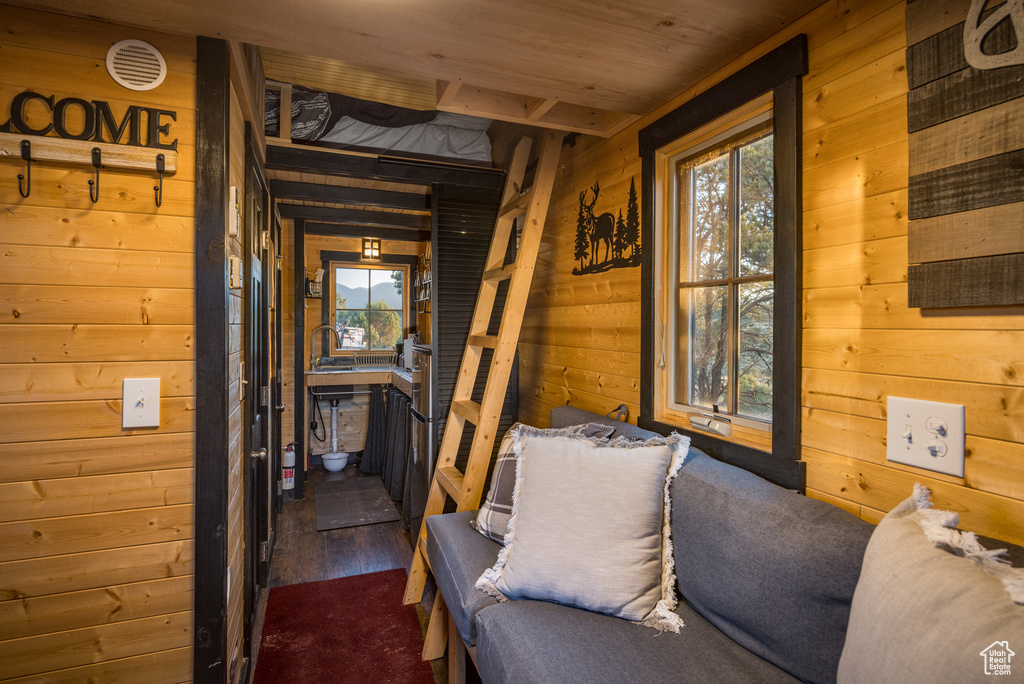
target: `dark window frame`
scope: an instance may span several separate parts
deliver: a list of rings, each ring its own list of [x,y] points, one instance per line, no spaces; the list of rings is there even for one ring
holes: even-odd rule
[[[361,261],[361,252],[349,252],[321,250],[320,254],[321,264],[326,273],[330,273],[331,263],[334,262],[340,265],[349,264],[355,267],[368,265]],[[404,266],[410,269],[407,278],[418,264],[418,255],[382,254],[381,261],[372,265],[377,266],[381,265],[399,267]],[[417,332],[417,322],[414,298],[408,297],[407,302],[405,336]],[[321,324],[330,325],[333,297],[321,296]],[[327,339],[327,334],[320,341],[322,356],[330,356],[332,346]]]
[[[325,269],[329,286],[328,288],[332,294],[336,291],[336,268],[349,268],[367,270],[387,270],[392,271],[399,270],[403,272],[403,305],[401,309],[396,309],[402,314],[403,328],[400,339],[404,340],[416,327],[414,318],[410,320],[410,314],[415,317],[415,303],[409,293],[406,283],[410,281],[415,264],[401,263],[394,260],[393,256],[382,255],[380,260],[370,263],[362,261],[355,263],[347,261],[323,261],[329,267]],[[334,297],[325,298],[327,305],[327,318],[325,324],[333,326],[332,319],[337,311],[333,306]],[[345,355],[355,350],[354,348],[340,349],[334,349],[333,345],[329,345],[330,355],[335,356]],[[370,311],[370,309],[347,309],[354,311]],[[370,350],[369,346],[361,349]]]
[[[639,131],[639,145],[642,164],[642,200],[641,223],[643,250],[641,272],[641,410],[638,425],[663,434],[676,430],[691,437],[691,443],[715,458],[739,466],[783,486],[804,491],[806,469],[800,458],[801,288],[802,266],[802,76],[808,72],[807,37],[802,33]],[[654,239],[656,153],[662,147],[767,93],[772,92],[774,127],[775,183],[775,325],[774,329],[772,449],[770,453],[655,420],[654,389],[656,354],[654,283],[655,279]]]

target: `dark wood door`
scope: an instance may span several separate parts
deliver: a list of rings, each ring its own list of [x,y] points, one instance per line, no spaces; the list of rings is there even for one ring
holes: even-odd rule
[[[269,249],[269,195],[260,159],[252,146],[250,130],[247,123],[247,142],[245,192],[245,234],[243,244],[245,266],[244,321],[244,360],[245,364],[244,425],[246,463],[244,469],[244,645],[246,657],[251,657],[253,649],[252,636],[260,591],[267,585],[271,518],[271,453],[274,447],[271,437],[270,400],[270,329],[269,316],[271,275],[267,266],[273,257]]]

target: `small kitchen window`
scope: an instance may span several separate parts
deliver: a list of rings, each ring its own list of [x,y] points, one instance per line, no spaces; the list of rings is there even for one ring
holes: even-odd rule
[[[362,265],[340,262],[331,262],[329,295],[333,300],[329,310],[329,322],[339,333],[341,347],[332,339],[331,354],[335,355],[362,350],[394,350],[397,343],[407,335],[409,324],[409,266],[389,264]]]

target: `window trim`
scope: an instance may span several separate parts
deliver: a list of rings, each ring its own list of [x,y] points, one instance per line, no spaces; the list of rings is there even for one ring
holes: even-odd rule
[[[322,267],[326,273],[330,273],[331,263],[350,264],[355,267],[368,266],[360,261],[361,252],[349,252],[320,250],[320,256]],[[418,255],[382,254],[382,262],[373,265],[393,268],[404,267],[408,269],[406,279],[418,262]],[[407,297],[403,286],[403,296],[406,300],[406,324],[404,334],[406,336],[417,331],[417,317],[415,309],[415,302],[412,297]],[[333,298],[325,295],[321,300],[321,314],[320,319],[322,324],[330,324],[333,308]],[[327,335],[323,335],[319,343],[321,347],[321,355],[326,356],[330,355],[332,346],[327,339]]]
[[[802,77],[808,70],[806,34],[799,35],[639,131],[639,142],[642,170],[641,244],[647,247],[642,251],[641,292],[641,413],[638,425],[665,434],[675,430],[690,436],[692,444],[718,459],[742,467],[783,486],[804,491],[805,467],[800,458],[801,285],[802,263],[801,225],[802,205]],[[775,314],[773,374],[773,412],[771,453],[657,420],[656,408],[656,330],[668,320],[655,297],[656,270],[664,267],[664,254],[659,252],[655,234],[655,218],[668,199],[657,181],[657,167],[666,158],[660,151],[709,127],[718,127],[720,118],[755,106],[767,96],[774,112],[775,198]]]

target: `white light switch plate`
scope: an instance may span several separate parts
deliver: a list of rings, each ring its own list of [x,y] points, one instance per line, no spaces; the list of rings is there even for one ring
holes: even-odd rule
[[[160,417],[160,378],[140,378],[123,380],[122,428],[144,427],[159,427]]]
[[[887,460],[960,477],[964,477],[965,445],[965,409],[963,405],[894,397],[887,398]]]

